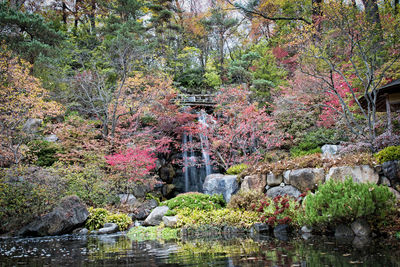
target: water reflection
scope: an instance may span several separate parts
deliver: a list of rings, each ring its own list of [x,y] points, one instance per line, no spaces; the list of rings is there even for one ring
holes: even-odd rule
[[[0,240],[0,266],[157,266],[352,266],[356,264],[362,266],[400,266],[399,243],[395,242],[391,244],[383,244],[377,240],[372,240],[351,241],[350,243],[322,237],[311,237],[307,240],[295,239],[286,242],[266,237],[251,238],[245,237],[228,238],[223,236],[212,239],[185,239],[171,242],[155,241],[147,241],[139,242],[133,241],[123,234],[82,237],[77,236],[13,239]]]

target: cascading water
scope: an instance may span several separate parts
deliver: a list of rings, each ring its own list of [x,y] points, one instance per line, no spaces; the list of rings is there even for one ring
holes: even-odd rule
[[[209,143],[208,139],[206,135],[201,133],[199,135],[201,155],[194,150],[194,137],[188,133],[184,133],[182,137],[183,152],[182,154],[184,166],[183,174],[184,178],[184,191],[186,192],[195,191],[202,192],[203,188],[202,187],[206,176],[212,173],[212,167],[211,163],[209,147]],[[204,111],[200,111],[198,114],[199,127],[207,128],[209,126],[207,122],[207,115]],[[197,158],[196,154],[200,155]]]
[[[200,137],[202,154],[205,166],[206,176],[207,176],[212,173],[212,169],[210,157],[208,137],[200,132],[199,137]],[[207,114],[202,109],[199,113],[199,115],[198,120],[202,127],[208,128],[209,126],[207,122]]]

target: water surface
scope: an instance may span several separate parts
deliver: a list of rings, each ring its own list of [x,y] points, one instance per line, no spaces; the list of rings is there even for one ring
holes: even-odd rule
[[[342,241],[321,237],[314,237],[307,240],[300,239],[293,239],[289,241],[282,241],[268,237],[251,238],[247,237],[232,237],[222,236],[211,239],[191,239],[175,241],[131,241],[124,233],[104,236],[89,236],[85,237],[69,235],[57,237],[10,239],[0,240],[0,266],[294,266],[400,266],[400,254],[398,242],[390,243],[382,240],[362,241],[364,240]]]

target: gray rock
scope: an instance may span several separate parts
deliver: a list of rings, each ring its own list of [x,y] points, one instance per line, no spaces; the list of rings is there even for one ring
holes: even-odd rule
[[[380,183],[381,185],[385,185],[390,187],[391,185],[390,180],[384,176],[381,176],[383,177],[379,177],[381,178]]]
[[[348,166],[338,167],[332,167],[326,177],[326,181],[330,179],[334,179],[336,180],[343,181],[348,177],[352,177],[353,181],[356,182],[364,183],[369,182],[375,184],[379,183],[379,175],[374,169],[367,165],[363,165],[361,166],[356,166],[352,167]]]
[[[22,128],[23,131],[27,133],[36,133],[41,125],[43,121],[40,119],[29,118],[25,123]]]
[[[117,224],[115,223],[105,223],[104,227],[99,229],[99,230],[95,232],[98,234],[108,234],[115,233],[119,231],[119,228]]]
[[[75,229],[85,224],[85,222],[89,214],[83,202],[76,196],[69,196],[62,199],[58,205],[53,209],[53,211],[39,218],[31,223],[20,230],[19,234],[23,236],[43,236],[60,235],[70,233]]]
[[[266,193],[268,197],[273,198],[280,195],[282,196],[287,195],[291,197],[297,198],[300,196],[301,192],[296,188],[290,185],[285,185],[287,186],[279,186],[270,188]]]
[[[290,176],[291,170],[288,170],[283,173],[284,183],[286,184],[290,184],[289,178]]]
[[[313,230],[311,226],[304,226],[301,228],[301,232],[304,233],[311,233],[312,231]]]
[[[322,153],[323,158],[333,158],[338,155],[339,152],[341,147],[337,145],[332,145],[326,144],[321,147]]]
[[[313,235],[310,233],[302,233],[301,237],[305,240],[307,240],[311,239]]]
[[[279,240],[286,241],[288,240],[289,226],[286,224],[280,224],[276,226],[273,231],[275,237],[279,239]]]
[[[269,225],[264,223],[256,223],[251,226],[250,231],[251,234],[265,234],[269,233]]]
[[[147,185],[138,183],[138,184],[135,185],[132,190],[133,195],[137,198],[145,198],[147,193],[151,192],[151,188]]]
[[[136,197],[134,195],[130,194],[119,194],[118,197],[119,195],[120,203],[123,204],[134,205],[137,201]]]
[[[178,219],[176,216],[163,216],[162,219],[163,222],[166,227],[174,228],[176,226]]]
[[[265,187],[265,191],[268,191],[271,187],[272,186],[266,185]]]
[[[143,220],[147,218],[151,212],[151,210],[152,210],[158,206],[158,202],[154,199],[149,199],[151,200],[147,200],[141,203],[139,201],[134,204],[135,212],[132,216],[132,219],[135,220]]]
[[[290,184],[297,188],[301,191],[305,192],[307,188],[310,189],[314,189],[319,185],[323,183],[325,179],[325,173],[323,169],[321,168],[303,168],[305,169],[300,169],[292,170],[289,175],[289,184]]]
[[[400,193],[398,191],[391,187],[389,187],[389,189],[395,196],[397,200],[400,200]]]
[[[335,237],[338,238],[345,238],[354,237],[354,233],[351,228],[345,225],[341,224],[337,226],[335,230]]]
[[[211,195],[218,194],[222,194],[226,202],[230,202],[229,201],[232,195],[238,191],[237,175],[212,174],[207,176],[203,185],[204,194],[205,193]]]
[[[239,188],[243,191],[256,191],[263,192],[266,185],[267,184],[266,179],[266,175],[264,174],[259,174],[257,175],[245,176],[241,185],[241,188]]]
[[[371,229],[369,225],[365,220],[361,219],[357,219],[351,224],[351,228],[356,236],[363,237],[369,236],[371,232]]]
[[[283,181],[283,176],[281,175],[276,175],[271,172],[267,175],[267,184],[270,186],[275,186],[280,185]]]
[[[53,142],[53,143],[58,141],[58,139],[57,135],[53,134],[49,135],[45,137],[44,138],[45,141],[49,142]]]
[[[154,209],[146,219],[143,224],[143,225],[148,226],[156,226],[160,224],[164,215],[168,212],[169,208],[166,206],[159,206]]]
[[[400,178],[400,170],[399,161],[395,160],[397,161],[392,161],[384,162],[382,165],[382,169],[384,176],[388,178],[391,182],[399,182]]]

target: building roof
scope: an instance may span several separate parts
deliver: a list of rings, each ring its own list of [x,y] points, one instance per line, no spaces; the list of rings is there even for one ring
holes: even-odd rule
[[[376,103],[376,111],[379,112],[385,112],[386,110],[386,95],[388,95],[400,93],[400,79],[398,79],[381,87],[377,89],[378,93]],[[364,109],[367,109],[367,105],[368,103],[364,97],[363,95],[359,100],[359,101],[361,105]]]

